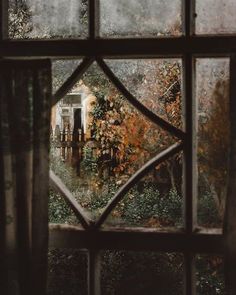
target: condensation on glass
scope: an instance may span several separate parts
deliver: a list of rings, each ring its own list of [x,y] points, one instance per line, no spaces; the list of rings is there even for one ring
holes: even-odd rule
[[[205,35],[212,34],[236,34],[236,0],[196,0],[196,34],[201,34]]]
[[[107,204],[112,198],[121,186],[125,184],[129,178],[149,160],[178,140],[173,136],[150,121],[130,104],[103,74],[95,63],[89,69],[67,94],[52,108],[51,125],[51,168],[70,190],[85,211],[95,220],[99,217]],[[155,183],[159,177],[168,184],[169,192],[162,191],[162,196],[169,194],[170,198],[181,198],[170,184],[178,182],[174,170],[178,169],[179,159],[176,158],[176,164],[160,165],[145,181],[154,183],[151,189],[155,190]],[[122,219],[117,215],[112,217],[113,221]],[[130,83],[137,83],[130,76]],[[126,203],[130,210],[133,205]],[[152,195],[150,187],[147,194]],[[54,220],[58,216],[53,216]],[[140,225],[144,225],[141,220]],[[121,209],[125,211],[126,207]],[[155,83],[151,86],[155,87]]]
[[[222,223],[224,214],[228,175],[229,139],[230,122],[229,121],[229,58],[200,58],[196,60],[196,79],[197,113],[198,122],[197,135],[198,142],[197,147],[198,169],[198,224],[205,227],[222,227]]]
[[[129,37],[155,37],[174,36],[178,36],[182,34],[181,7],[181,0],[164,0],[166,1],[158,0],[100,0],[100,36],[103,37],[115,38],[122,37],[126,38]]]
[[[110,295],[114,294],[119,295],[130,294],[141,295],[145,294],[152,295],[183,295],[183,258],[182,254],[172,253],[136,252],[126,251],[103,251],[101,254],[101,294],[106,295]]]
[[[196,289],[197,295],[207,294],[222,295],[226,294],[224,279],[224,260],[222,256],[216,255],[197,255],[196,258]]]
[[[183,124],[182,111],[182,63],[181,59],[172,59],[146,59],[142,60],[138,59],[114,60],[106,60],[106,62],[114,73],[128,90],[132,94],[146,107],[153,112],[167,121],[174,126],[181,129]]]
[[[14,0],[9,0],[9,30],[8,34],[10,39],[29,39],[74,38],[86,38],[88,31],[87,26],[88,22],[87,11],[88,4],[87,1],[77,0],[20,0],[22,1]]]
[[[82,250],[65,248],[51,248],[48,252],[48,282],[47,295],[54,295],[58,294],[69,295],[78,295],[76,294],[84,295],[88,295],[87,285],[87,281],[88,261],[87,252]]]

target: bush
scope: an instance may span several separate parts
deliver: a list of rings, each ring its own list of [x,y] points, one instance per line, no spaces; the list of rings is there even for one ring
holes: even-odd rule
[[[170,190],[167,195],[161,196],[157,186],[151,182],[147,182],[142,184],[144,185],[141,192],[137,185],[134,189],[133,188],[124,200],[123,217],[126,221],[132,225],[138,224],[143,225],[151,218],[155,218],[160,221],[160,225],[180,225],[182,218],[182,199],[175,190]]]
[[[216,204],[212,196],[209,192],[206,192],[200,196],[198,202],[198,223],[203,226],[212,227],[220,227],[218,226],[222,223],[221,222],[216,205]]]

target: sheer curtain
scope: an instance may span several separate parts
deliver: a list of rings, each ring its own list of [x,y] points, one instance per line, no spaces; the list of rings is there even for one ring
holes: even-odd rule
[[[5,60],[0,62],[0,144],[1,148],[0,159],[0,219],[0,247],[0,268],[2,273],[0,285],[0,294],[11,294],[24,295],[28,294],[41,295],[46,294],[47,262],[48,234],[48,167],[51,97],[51,66],[49,60]]]

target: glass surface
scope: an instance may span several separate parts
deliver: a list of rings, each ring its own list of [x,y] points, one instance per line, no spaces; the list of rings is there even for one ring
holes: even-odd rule
[[[174,137],[151,122],[133,107],[127,101],[109,81],[94,63],[67,95],[57,104],[52,108],[51,125],[51,168],[67,186],[84,209],[94,219],[98,218],[109,201],[123,184],[140,168],[149,160],[176,141]]]
[[[65,59],[62,59],[58,60],[52,60],[52,84],[53,92],[54,94],[73,73],[79,65],[81,62],[81,60],[77,59],[70,59],[72,60]]]
[[[197,149],[198,163],[198,224],[207,227],[221,227],[223,219],[227,186],[228,172],[229,142],[229,59],[225,58],[205,58],[196,60],[196,91],[198,106],[197,110],[198,124],[197,135],[198,133],[198,145]]]
[[[74,249],[54,249],[49,249],[48,256],[48,284],[47,295],[87,295],[87,272],[88,266],[87,255],[85,251]]]
[[[49,223],[57,223],[64,224],[77,225],[79,222],[77,218],[74,213],[70,207],[66,202],[64,197],[59,193],[51,188],[50,187],[49,194],[49,203],[48,207],[49,219]]]
[[[183,119],[182,116],[182,63],[180,59],[128,59],[126,60],[106,60],[106,62],[114,73],[128,90],[132,94],[150,110],[176,127],[182,128]]]
[[[154,169],[143,178],[128,192],[111,213],[105,222],[105,226],[128,227],[143,227],[163,229],[168,228],[177,229],[183,227],[182,213],[183,209],[182,186],[182,154],[176,154],[175,156],[166,161],[165,161]]]
[[[25,0],[21,1],[15,0],[9,0],[9,39],[32,39],[71,38],[85,38],[87,35],[87,26],[88,22],[87,11],[88,4],[86,0],[66,0],[68,1],[60,0]]]
[[[126,38],[129,37],[153,37],[174,36],[178,36],[182,34],[181,23],[181,0],[128,0],[100,0],[100,36],[103,37],[115,38],[122,37]]]
[[[224,295],[226,294],[225,290],[224,279],[224,261],[222,257],[221,256],[207,255],[200,255],[196,257],[196,278],[197,280],[196,285],[197,291],[197,295]]]
[[[236,34],[236,0],[196,0],[196,34]]]
[[[101,273],[101,294],[106,295],[110,295],[114,294],[119,295],[142,295],[146,294],[151,295],[183,295],[183,259],[182,255],[174,253],[166,253],[140,252],[116,251],[105,251],[101,253],[102,260]]]

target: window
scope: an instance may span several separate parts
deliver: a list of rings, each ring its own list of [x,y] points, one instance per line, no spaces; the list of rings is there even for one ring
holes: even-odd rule
[[[92,68],[92,74],[96,71],[94,63],[105,78],[122,96],[128,105],[127,112],[135,114],[136,121],[128,121],[127,129],[137,122],[137,116],[143,117],[148,123],[146,132],[153,130],[152,136],[159,134],[160,130],[169,134],[170,140],[161,150],[153,141],[150,145],[155,149],[135,171],[130,172],[129,178],[122,182],[115,193],[106,203],[103,210],[93,219],[54,172],[50,172],[51,184],[58,194],[53,201],[57,198],[65,199],[79,223],[75,225],[74,219],[63,224],[50,224],[49,244],[51,261],[57,258],[59,265],[64,263],[62,257],[66,257],[71,262],[61,267],[66,271],[71,267],[75,267],[74,275],[81,276],[76,290],[82,294],[109,294],[109,287],[113,292],[117,286],[119,294],[152,294],[149,288],[156,279],[155,290],[162,290],[163,294],[177,290],[181,294],[208,294],[207,288],[202,281],[211,277],[209,269],[214,267],[218,285],[222,283],[222,258],[225,242],[222,230],[226,191],[222,192],[222,198],[216,198],[221,211],[220,219],[205,222],[203,217],[209,204],[201,206],[203,201],[212,202],[209,198],[202,195],[202,191],[207,184],[209,189],[216,185],[213,180],[216,173],[224,171],[220,176],[223,187],[227,183],[232,186],[233,179],[225,162],[229,153],[230,139],[229,127],[232,122],[229,108],[235,108],[231,98],[235,93],[235,65],[234,50],[236,43],[235,29],[236,23],[230,20],[236,9],[233,1],[189,1],[113,1],[99,0],[81,1],[70,0],[65,6],[65,1],[22,1],[4,0],[1,5],[2,21],[1,56],[8,59],[43,58],[50,58],[53,65],[61,60],[66,69],[64,79],[58,79],[54,85],[53,104],[54,113],[58,112],[57,103],[63,98],[60,121],[67,131],[62,134],[54,132],[54,138],[63,138],[60,144],[55,143],[54,149],[60,148],[58,155],[66,159],[73,159],[73,141],[77,142],[75,159],[81,159],[82,152],[91,159],[90,164],[94,167],[95,163],[94,159],[100,146],[96,142],[91,140],[87,143],[86,139],[94,137],[94,130],[90,130],[89,105],[95,102],[71,90]],[[112,212],[143,177],[147,177],[159,165],[174,157],[178,158],[179,186],[182,191],[182,197],[178,199],[179,209],[175,217],[177,221],[170,223],[166,227],[152,216],[146,226],[137,221],[134,227],[124,224],[104,226],[107,219]],[[179,124],[151,105],[147,104],[135,87],[140,79],[148,78],[147,73],[143,74],[142,70],[155,64],[159,69],[164,65],[176,70],[176,78],[166,90],[180,96],[180,104],[172,109],[180,117]],[[210,145],[220,146],[222,132],[208,133],[217,117],[220,121],[224,115],[224,122],[218,125],[216,132],[223,126],[225,147],[218,151],[225,154],[223,163],[210,163],[217,155],[211,153]],[[135,70],[130,76],[136,84],[132,85],[127,82],[125,75],[130,68]],[[111,161],[115,151],[109,149],[102,162]],[[82,175],[80,162],[73,163],[78,177]],[[143,279],[146,283],[130,290],[128,284],[134,284]],[[155,273],[157,264],[167,267],[162,274]],[[139,260],[144,267],[132,269],[131,265]],[[137,278],[127,278],[127,273],[138,271]],[[70,124],[78,127],[78,133],[66,129]],[[227,208],[226,220],[230,224],[232,220],[229,216],[232,208]],[[216,22],[214,16],[223,12],[225,17]],[[152,274],[145,278],[145,267],[153,270]],[[52,115],[54,127],[59,126],[56,116]],[[84,273],[73,264],[77,260],[77,265],[83,265]],[[128,206],[132,216],[134,208],[131,201]],[[20,24],[13,21],[21,17],[24,22]],[[224,113],[220,100],[226,101]],[[154,203],[147,207],[148,212],[153,209]],[[67,248],[68,254],[60,252],[62,248]],[[120,276],[122,282],[118,284],[115,280]],[[165,22],[155,21],[161,19],[165,14]],[[215,290],[223,290],[222,286],[217,286]],[[103,170],[103,177],[110,173]],[[163,178],[160,174],[156,176],[159,180]],[[212,96],[219,98],[212,102]],[[139,190],[135,198],[140,198]],[[143,137],[147,142],[150,136]],[[53,265],[55,273],[59,270]],[[123,261],[130,262],[128,267]],[[174,271],[170,266],[176,265]],[[162,284],[165,279],[168,285]],[[162,95],[164,101],[166,93]],[[208,114],[211,106],[212,112]],[[216,115],[212,117],[213,110]]]

